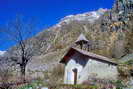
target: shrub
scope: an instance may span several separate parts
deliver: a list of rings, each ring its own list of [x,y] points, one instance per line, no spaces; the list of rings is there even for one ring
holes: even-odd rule
[[[116,89],[124,89],[122,88],[126,87],[123,82],[122,80],[119,80],[115,82],[115,83],[117,87]]]
[[[55,86],[62,83],[63,78],[64,74],[64,66],[60,64],[59,64],[55,66],[52,71],[47,71],[49,72],[45,73],[45,76],[47,79],[48,80],[46,85],[51,86]]]
[[[10,88],[10,84],[8,83],[9,81],[10,76],[11,78],[11,71],[7,68],[8,69],[1,67],[0,70],[0,81],[1,79],[0,89],[9,89]]]
[[[130,77],[130,73],[129,66],[124,64],[122,64],[118,66],[119,78],[124,80],[128,80]]]

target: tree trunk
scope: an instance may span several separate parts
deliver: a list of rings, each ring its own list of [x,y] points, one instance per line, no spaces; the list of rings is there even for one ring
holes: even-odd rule
[[[26,82],[25,75],[26,70],[25,72],[26,68],[26,67],[23,63],[21,66],[21,77],[23,82]]]

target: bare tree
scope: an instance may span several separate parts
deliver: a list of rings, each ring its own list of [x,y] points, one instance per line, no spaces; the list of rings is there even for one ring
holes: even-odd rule
[[[22,80],[25,82],[25,78],[26,66],[30,60],[31,60],[33,55],[34,55],[34,50],[33,46],[32,41],[28,39],[28,38],[32,37],[34,32],[35,32],[35,30],[33,22],[34,21],[26,22],[21,18],[18,15],[15,20],[7,24],[6,27],[5,26],[2,30],[6,35],[10,41],[11,42],[15,42],[13,43],[17,44],[8,51],[10,59],[14,62],[20,66]]]

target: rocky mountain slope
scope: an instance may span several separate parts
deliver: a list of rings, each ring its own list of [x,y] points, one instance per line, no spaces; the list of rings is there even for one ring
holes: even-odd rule
[[[92,24],[93,25],[95,21],[99,19],[107,10],[108,9],[99,9],[98,11],[94,11],[81,14],[67,16],[62,19],[61,20],[59,23],[48,29],[43,31],[44,32],[39,33],[36,37],[32,38],[33,42],[35,42],[35,44],[34,46],[38,48],[37,53],[37,60],[44,61],[42,62],[41,63],[43,68],[42,68],[44,71],[47,64],[47,67],[53,65],[53,67],[57,65],[58,64],[60,59],[61,59],[63,55],[72,44],[74,44],[74,42],[80,34],[82,32],[86,34],[89,30],[87,26],[88,25]],[[32,62],[32,64],[36,63],[38,62]],[[36,67],[38,71],[38,67],[36,65]],[[31,68],[29,69],[33,69],[35,68]],[[45,62],[46,65],[44,65]],[[39,44],[36,44],[37,43]]]
[[[87,22],[91,23],[96,22],[94,21],[100,18],[98,17],[101,17],[107,10],[108,9],[104,9],[100,8],[99,10],[95,11],[87,12],[82,14],[72,15],[67,16],[62,19],[61,20],[57,25],[54,26],[57,27],[62,27],[63,24],[69,24],[73,21],[81,22],[85,22],[89,23]]]
[[[111,58],[115,59],[119,59],[129,54],[133,53],[133,24],[132,26],[133,20],[133,1],[131,0],[116,0],[114,5],[112,9],[109,10],[105,9],[99,9],[98,11],[94,11],[76,15],[71,15],[64,18],[57,24],[41,32],[34,37],[30,39],[29,38],[29,42],[32,42],[33,47],[35,56],[34,56],[32,61],[28,64],[27,69],[29,71],[31,71],[35,73],[42,71],[51,70],[56,67],[59,63],[59,61],[67,50],[72,45],[73,45],[78,36],[82,33],[86,35],[87,39],[91,40],[92,41],[91,52],[95,53]],[[12,49],[8,50],[11,52],[15,51],[13,47]],[[42,73],[41,76],[43,75]]]

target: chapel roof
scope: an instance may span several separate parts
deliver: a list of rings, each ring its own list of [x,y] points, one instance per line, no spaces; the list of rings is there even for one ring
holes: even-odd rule
[[[71,56],[76,52],[77,52],[85,56],[93,59],[99,61],[105,62],[109,64],[117,65],[118,64],[114,62],[110,59],[106,57],[96,54],[83,50],[79,49],[80,48],[71,47],[69,50],[64,56],[61,60],[60,63],[64,63],[65,64],[69,61]]]

